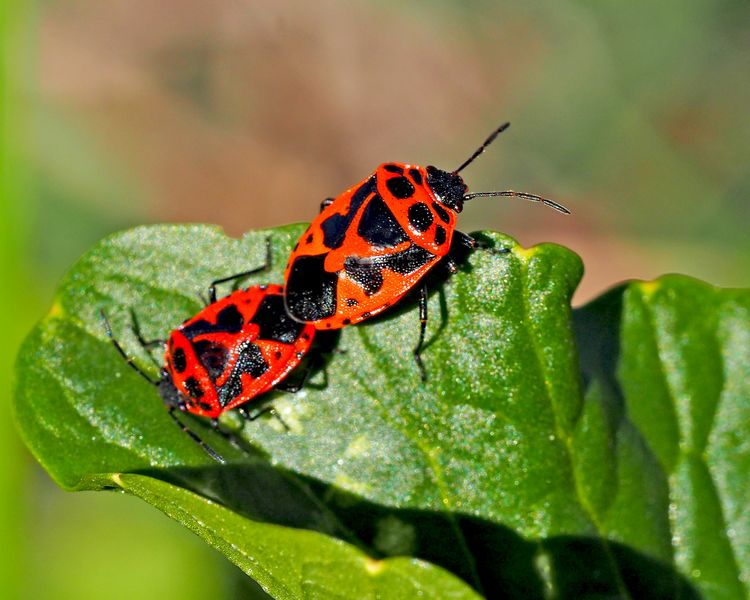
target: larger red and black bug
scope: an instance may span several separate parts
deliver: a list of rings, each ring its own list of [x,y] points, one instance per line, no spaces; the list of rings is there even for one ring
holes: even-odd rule
[[[156,387],[169,413],[178,425],[203,447],[214,459],[223,462],[222,458],[176,417],[176,410],[212,419],[212,425],[218,428],[218,416],[237,407],[246,418],[253,418],[243,405],[271,390],[297,391],[309,373],[313,363],[308,363],[299,383],[290,383],[285,379],[309,351],[315,337],[315,327],[293,320],[284,309],[282,285],[257,285],[236,291],[217,301],[215,297],[215,285],[251,273],[247,273],[215,281],[209,290],[210,304],[171,332],[167,340],[144,341],[137,328],[136,333],[144,348],[165,343],[164,364],[155,380],[134,363],[114,337],[105,316],[105,327],[117,351],[143,378]]]
[[[455,170],[448,172],[432,166],[425,167],[401,163],[384,163],[372,174],[334,199],[324,201],[320,212],[301,237],[290,256],[285,273],[285,307],[293,318],[313,325],[318,329],[335,329],[360,322],[387,309],[420,283],[420,333],[414,356],[423,379],[427,377],[419,354],[424,341],[427,316],[427,289],[422,278],[440,262],[451,272],[457,271],[453,255],[459,247],[473,249],[481,246],[477,240],[455,229],[457,214],[461,212],[465,201],[482,196],[512,196],[542,203],[564,213],[570,213],[566,208],[546,198],[525,192],[505,191],[470,193],[459,173],[477,157],[510,123],[505,123],[491,134],[479,148]],[[509,249],[495,249],[501,254]]]

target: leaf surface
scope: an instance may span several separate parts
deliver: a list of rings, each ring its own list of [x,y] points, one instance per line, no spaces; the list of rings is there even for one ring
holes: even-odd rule
[[[302,230],[300,225],[249,234],[237,241],[208,226],[141,227],[107,238],[83,257],[63,281],[52,310],[27,339],[18,360],[16,419],[31,450],[59,484],[70,489],[98,489],[116,486],[140,496],[197,532],[280,598],[329,597],[353,584],[375,597],[400,597],[401,590],[443,589],[489,597],[677,597],[742,598],[748,595],[750,432],[750,292],[719,289],[679,276],[624,285],[583,308],[571,312],[570,299],[583,271],[579,259],[565,248],[548,244],[525,249],[501,234],[483,234],[493,244],[513,249],[509,254],[474,252],[456,276],[432,286],[427,344],[423,356],[430,379],[423,385],[411,354],[419,330],[416,303],[408,298],[384,316],[342,330],[337,350],[301,393],[268,395],[289,430],[272,417],[246,423],[231,413],[221,420],[245,448],[240,451],[196,418],[183,417],[190,427],[228,459],[226,467],[214,463],[169,420],[155,390],[125,364],[107,339],[98,312],[105,309],[118,339],[141,367],[156,377],[161,356],[143,351],[131,330],[129,310],[134,309],[146,338],[160,338],[203,306],[200,297],[212,280],[263,264],[267,236],[273,241],[273,268],[247,281],[281,283],[286,256]],[[248,528],[267,527],[282,534],[262,552],[242,541],[238,546],[258,567],[248,569],[226,548],[229,531],[218,533],[227,514]],[[324,553],[340,556],[342,568],[302,571],[281,567],[312,539]],[[226,507],[202,516],[193,513],[207,498]],[[376,585],[363,565],[389,565]],[[406,557],[368,564],[363,551],[375,560],[391,556]]]

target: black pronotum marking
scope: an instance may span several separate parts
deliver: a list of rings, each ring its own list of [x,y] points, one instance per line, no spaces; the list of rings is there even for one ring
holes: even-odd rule
[[[403,174],[403,168],[395,164],[388,164],[383,167],[386,171],[399,174]]]
[[[423,232],[430,228],[433,222],[434,218],[428,206],[424,203],[418,202],[409,207],[408,212],[408,218],[411,225],[419,232]]]
[[[259,326],[260,330],[259,336],[261,339],[272,340],[291,345],[297,338],[304,327],[303,323],[296,321],[289,316],[284,307],[283,297],[279,295],[267,295],[260,304],[250,322]]]
[[[446,230],[442,226],[438,225],[436,228],[434,240],[436,245],[441,245],[445,243],[447,236]]]
[[[423,179],[421,173],[418,169],[414,168],[413,168],[409,170],[409,174],[417,185],[422,185],[423,181]]]
[[[357,232],[362,238],[374,246],[381,247],[393,247],[409,239],[406,233],[392,214],[381,196],[375,195],[363,211]]]
[[[324,262],[327,254],[312,256],[302,256],[295,259],[291,267],[285,295],[286,308],[290,315],[302,321],[315,321],[329,317],[335,313],[336,307],[336,287],[339,276],[335,273],[330,273],[324,270]]]
[[[436,202],[432,202],[432,206],[435,211],[440,219],[445,223],[449,223],[450,218],[448,213],[440,204]]]
[[[323,232],[323,244],[330,249],[336,249],[341,246],[345,238],[348,228],[359,209],[368,197],[375,193],[376,189],[376,180],[374,176],[366,181],[352,196],[347,213],[343,215],[338,213],[331,215],[321,223],[321,228]]]
[[[399,199],[404,199],[409,198],[414,194],[415,189],[412,183],[405,177],[401,176],[402,177],[394,177],[386,180],[386,186],[393,196]]]
[[[172,363],[174,370],[178,373],[184,372],[187,366],[186,358],[186,354],[182,348],[177,348],[172,354]]]
[[[238,358],[234,368],[231,373],[226,382],[219,390],[219,401],[222,407],[226,406],[236,398],[242,394],[243,388],[241,377],[243,373],[247,373],[254,379],[258,378],[268,371],[269,365],[264,358],[259,347],[253,343],[247,342],[238,349]]]

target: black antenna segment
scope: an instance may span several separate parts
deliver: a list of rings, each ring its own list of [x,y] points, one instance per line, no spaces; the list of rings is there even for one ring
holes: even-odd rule
[[[476,197],[503,196],[516,197],[535,202],[539,202],[564,214],[572,214],[569,210],[563,206],[547,198],[533,194],[509,190],[507,191],[499,191],[479,192],[467,194],[462,198],[466,201]]]
[[[494,131],[491,134],[474,152],[468,159],[452,172],[452,174],[457,174],[477,158],[481,154],[483,153],[487,146],[491,144],[500,133],[504,131],[510,126],[510,122],[506,122],[499,127]]]

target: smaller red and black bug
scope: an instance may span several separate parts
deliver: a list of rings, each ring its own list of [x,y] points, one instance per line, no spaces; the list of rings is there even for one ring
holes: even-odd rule
[[[454,257],[461,247],[471,249],[485,246],[475,239],[455,229],[457,217],[466,201],[481,196],[512,196],[541,203],[564,213],[570,213],[566,208],[546,198],[525,192],[503,191],[467,193],[467,187],[459,173],[481,154],[484,150],[510,123],[505,123],[493,132],[471,156],[453,171],[402,163],[385,163],[363,181],[334,198],[329,198],[322,203],[320,212],[299,240],[290,256],[285,273],[285,304],[290,316],[302,322],[311,323],[319,330],[336,329],[363,321],[387,309],[419,284],[420,337],[413,353],[423,381],[427,378],[420,354],[424,342],[427,318],[427,291],[424,276],[439,263],[453,274],[457,269]],[[508,253],[508,248],[486,248],[499,253]]]
[[[147,349],[163,343],[166,347],[164,362],[158,379],[154,379],[134,363],[114,337],[106,317],[102,312],[107,333],[118,352],[134,370],[157,389],[173,420],[216,461],[224,462],[223,458],[206,444],[177,417],[176,410],[210,418],[214,428],[218,428],[218,416],[236,407],[245,418],[255,419],[262,411],[254,415],[245,410],[244,404],[273,389],[295,392],[302,386],[313,366],[312,361],[307,364],[300,381],[293,384],[285,379],[309,351],[315,336],[315,327],[294,320],[286,313],[283,303],[283,288],[279,285],[257,285],[236,291],[217,301],[214,286],[261,270],[257,269],[215,281],[209,289],[210,304],[170,333],[168,340],[144,341],[134,319],[134,330],[142,346]]]

